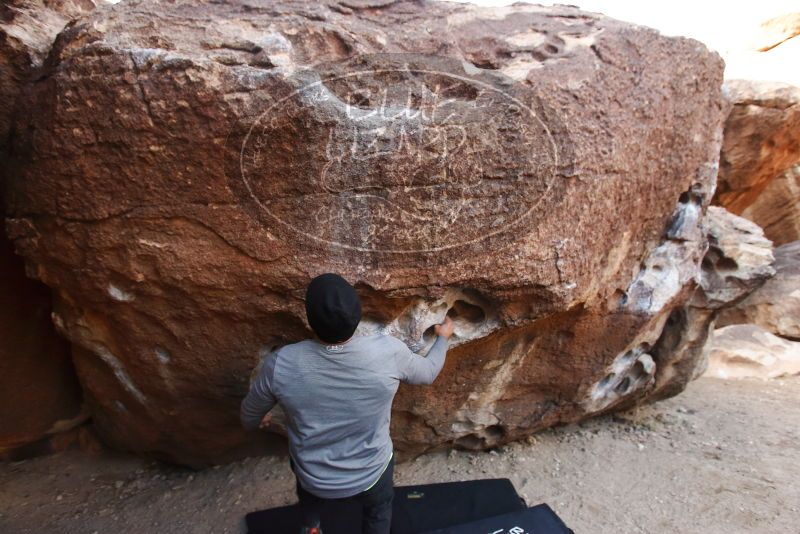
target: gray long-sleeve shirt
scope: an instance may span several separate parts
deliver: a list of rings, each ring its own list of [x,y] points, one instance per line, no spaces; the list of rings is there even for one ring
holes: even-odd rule
[[[286,414],[290,453],[294,461],[296,474],[304,489],[322,498],[340,498],[354,495],[372,486],[387,466],[393,452],[389,428],[392,402],[400,381],[412,384],[432,384],[444,364],[448,340],[439,335],[425,358],[415,354],[399,339],[384,334],[353,338],[342,345],[327,345],[315,340],[307,340],[285,346],[266,356],[259,372],[241,406],[241,421],[246,429],[257,429],[264,415],[278,402]]]

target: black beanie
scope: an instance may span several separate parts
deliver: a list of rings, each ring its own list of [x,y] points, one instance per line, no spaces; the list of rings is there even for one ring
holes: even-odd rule
[[[332,273],[326,273],[316,277],[309,283],[306,293],[305,303],[308,321],[315,334],[323,341],[329,343],[339,343],[347,340],[353,335],[361,318],[361,302],[354,288],[340,276]]]

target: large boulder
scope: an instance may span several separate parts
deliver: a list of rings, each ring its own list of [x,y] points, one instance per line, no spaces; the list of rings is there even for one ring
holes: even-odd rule
[[[357,285],[365,304],[361,333],[380,331],[395,334],[424,355],[433,325],[450,313],[457,325],[445,368],[433,387],[402,386],[395,401],[392,430],[397,449],[409,453],[439,446],[490,447],[540,429],[679,392],[703,367],[703,346],[716,310],[768,277],[769,245],[760,267],[731,265],[722,250],[702,266],[713,225],[707,220],[727,106],[721,92],[723,62],[701,44],[567,7],[514,6],[494,9],[431,2],[130,2],[102,8],[61,34],[52,53],[50,70],[27,88],[26,113],[16,124],[9,228],[31,271],[57,293],[55,319],[74,345],[74,360],[96,425],[106,442],[197,466],[261,448],[261,439],[239,428],[238,409],[251,370],[265,350],[309,336],[302,299],[306,283],[320,272],[335,271]]]
[[[724,207],[736,214],[740,214],[757,199],[773,180],[795,165],[800,164],[800,88],[786,83],[732,80],[724,84],[735,104],[726,122],[720,165],[719,176],[714,203]]]
[[[719,327],[735,324],[752,323],[760,326],[773,334],[800,341],[800,240],[775,248],[774,254],[775,260],[773,266],[777,273],[743,300],[721,312],[715,324]]]

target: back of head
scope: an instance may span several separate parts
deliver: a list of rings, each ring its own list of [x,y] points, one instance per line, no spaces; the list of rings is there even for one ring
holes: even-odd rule
[[[340,276],[332,273],[326,273],[316,277],[309,283],[306,293],[305,303],[308,322],[315,334],[323,341],[327,343],[340,343],[352,337],[361,318],[361,302],[354,288]]]

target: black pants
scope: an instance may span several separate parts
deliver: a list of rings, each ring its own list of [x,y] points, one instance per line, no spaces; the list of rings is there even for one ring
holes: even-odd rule
[[[320,511],[323,505],[335,508],[337,504],[347,499],[355,499],[362,507],[362,534],[389,534],[391,525],[392,503],[394,492],[393,481],[394,455],[380,478],[372,487],[354,496],[343,499],[326,499],[315,496],[307,491],[296,480],[296,489],[300,505],[304,526],[312,527],[320,525]],[[294,465],[290,457],[290,464],[294,472]]]

